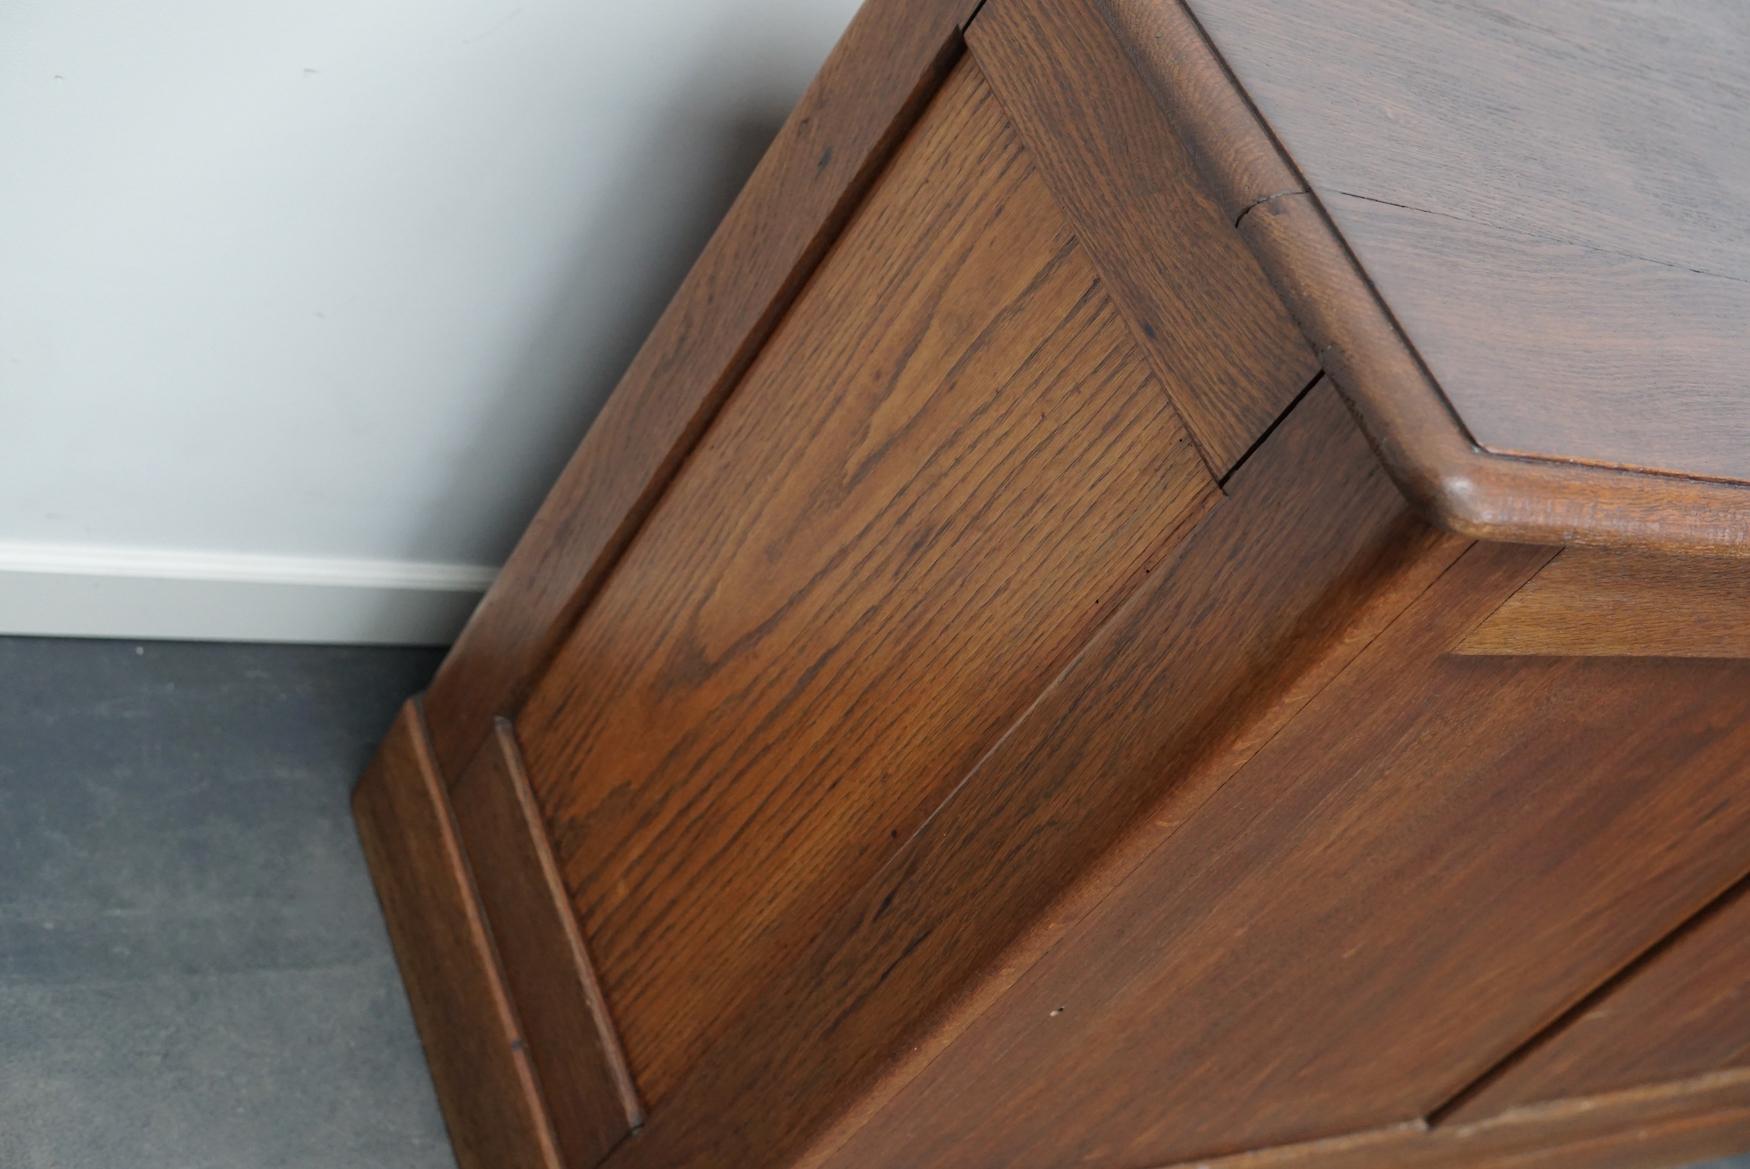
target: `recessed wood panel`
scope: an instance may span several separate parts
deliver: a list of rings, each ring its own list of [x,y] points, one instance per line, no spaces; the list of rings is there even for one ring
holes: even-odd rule
[[[916,828],[1214,495],[1211,478],[975,67],[960,66],[767,346],[516,720],[532,782],[639,1087],[652,1109],[733,1016]]]
[[[1495,659],[1444,655],[1452,640],[1538,568],[1546,549],[1477,545],[1201,808],[891,1104],[843,1165],[954,1165],[963,1169],[1166,1164],[1417,1121],[1428,1115],[1730,885],[1750,864],[1750,663],[1637,659]]]
[[[613,1169],[716,1169],[720,1166],[907,1166],[932,1162],[871,1158],[857,1133],[837,1158],[828,1153],[874,1113],[870,1128],[906,1130],[908,1113],[881,1106],[921,1073],[1075,921],[1104,899],[1129,872],[1274,735],[1461,553],[1466,543],[1422,525],[1379,467],[1339,398],[1327,387],[1315,387],[1229,482],[1228,491],[961,783],[948,801],[769,983],[676,1091],[662,1120],[617,1152]],[[1001,1060],[976,1070],[976,1079],[1008,1073],[1059,1082],[1051,1066],[1009,1067]],[[941,1101],[945,1120],[962,1086]],[[972,1112],[949,1123],[978,1123]]]
[[[1750,1071],[1750,887],[1741,887],[1702,914],[1507,1065],[1451,1113],[1451,1122],[1462,1123],[1541,1103],[1667,1084],[1734,1069]]]

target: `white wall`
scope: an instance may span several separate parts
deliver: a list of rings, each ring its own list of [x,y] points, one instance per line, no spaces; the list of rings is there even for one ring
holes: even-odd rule
[[[391,0],[157,0],[14,0],[0,5],[0,632],[324,640],[442,640],[462,618],[856,5],[853,0]]]

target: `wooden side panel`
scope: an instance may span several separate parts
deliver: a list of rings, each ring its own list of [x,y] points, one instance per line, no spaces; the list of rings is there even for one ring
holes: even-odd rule
[[[513,731],[506,720],[499,720],[494,738],[485,745],[466,774],[451,789],[450,799],[509,991],[523,1026],[528,1051],[567,1169],[586,1169],[597,1164],[644,1119],[611,1018],[608,1014],[525,777]]]
[[[750,1002],[637,1140],[620,1147],[612,1169],[712,1169],[723,1166],[922,1164],[829,1155],[936,1057],[958,1032],[1266,742],[1466,546],[1417,522],[1329,387],[1314,390],[1229,482],[1227,496],[1160,565],[958,787],[951,798]],[[1055,1069],[1032,1067],[1047,1082],[1062,1082]],[[979,1069],[979,1078],[1003,1071],[1002,1059]]]
[[[416,703],[406,704],[352,796],[355,817],[459,1165],[464,1169],[561,1169],[561,1163],[458,838]]]
[[[1750,1070],[1750,890],[1740,887],[1606,988],[1452,1111],[1449,1120],[1461,1122],[1547,1101],[1593,1095],[1687,1079],[1733,1069]]]
[[[952,1164],[961,1167],[1130,1166],[1174,1162],[1412,1121],[1429,1114],[1750,869],[1750,663],[1643,659],[1505,659],[1445,656],[1443,651],[1541,565],[1548,550],[1480,544],[1203,806],[868,1126],[842,1165]]]
[[[686,455],[942,78],[959,50],[959,26],[976,8],[979,0],[868,0],[857,14],[628,369],[435,678],[425,700],[437,755],[447,777],[458,777],[491,732],[492,718],[513,713]]]
[[[1649,656],[1750,658],[1750,564],[1738,559],[1648,557],[1577,548],[1565,551],[1460,643],[1457,653],[1499,655]]]
[[[1230,221],[1213,202],[1170,119],[1095,7],[1094,0],[1000,0],[987,6],[968,32],[969,46],[1070,220],[1217,477],[1224,478],[1317,373],[1313,354]],[[1211,346],[1207,321],[1218,318],[1230,345]]]
[[[962,64],[746,377],[516,720],[535,790],[640,1088],[653,1109],[722,1030],[921,823],[1163,553],[1177,530],[1216,496],[1213,482],[975,66]]]

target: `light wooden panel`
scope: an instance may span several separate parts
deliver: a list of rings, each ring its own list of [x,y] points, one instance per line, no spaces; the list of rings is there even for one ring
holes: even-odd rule
[[[1212,480],[974,65],[964,64],[949,82],[725,409],[517,719],[529,771],[640,1090],[656,1112],[673,1084],[832,912],[900,846],[1169,546],[1174,533],[1214,497]]]

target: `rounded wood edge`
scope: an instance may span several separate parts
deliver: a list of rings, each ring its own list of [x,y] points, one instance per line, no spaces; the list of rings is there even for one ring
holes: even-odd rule
[[[1684,554],[1750,556],[1750,487],[1596,466],[1493,454],[1477,446],[1377,295],[1313,195],[1301,192],[1265,200],[1242,219],[1240,230],[1338,386],[1390,475],[1431,522],[1471,538],[1504,542],[1591,545]]]
[[[1196,164],[1208,190],[1233,224],[1260,202],[1279,195],[1308,190],[1308,186],[1235,79],[1191,12],[1178,0],[1093,0],[1094,5],[1156,97]]]
[[[1340,390],[1391,477],[1430,522],[1467,537],[1504,542],[1596,545],[1672,553],[1750,556],[1750,485],[1488,452],[1474,441],[1305,181],[1182,0],[1095,0],[1104,18],[1161,100],[1216,200],[1227,211]]]

